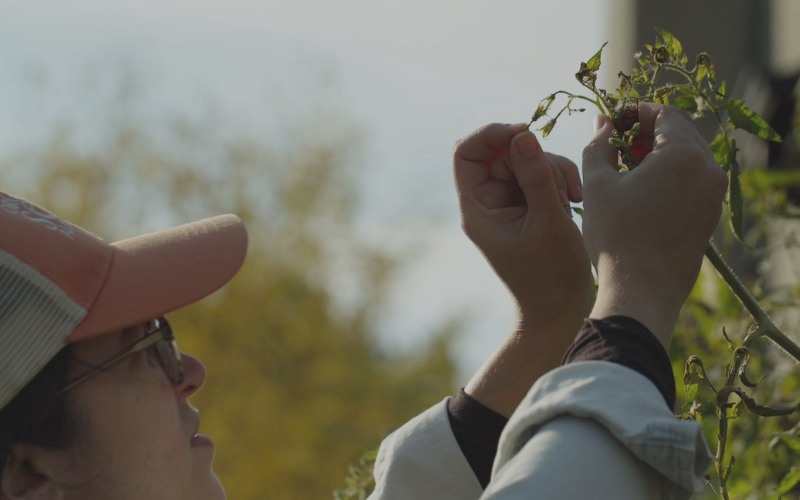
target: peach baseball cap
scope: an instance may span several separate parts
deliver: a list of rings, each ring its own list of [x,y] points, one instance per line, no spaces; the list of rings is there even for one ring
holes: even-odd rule
[[[245,258],[247,247],[247,233],[241,220],[236,215],[223,215],[109,244],[101,239],[31,203],[0,192],[0,410],[68,343],[85,340],[157,317],[197,301],[222,287],[237,273]]]

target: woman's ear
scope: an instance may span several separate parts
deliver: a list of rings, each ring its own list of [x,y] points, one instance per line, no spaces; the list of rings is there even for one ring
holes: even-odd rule
[[[0,500],[62,500],[64,494],[62,488],[52,480],[52,473],[47,469],[45,456],[46,452],[42,448],[30,445],[14,445],[0,477]]]

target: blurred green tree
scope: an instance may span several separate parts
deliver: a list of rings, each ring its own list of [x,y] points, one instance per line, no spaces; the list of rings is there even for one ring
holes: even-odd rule
[[[243,500],[329,498],[333,489],[343,487],[349,464],[356,462],[365,450],[375,449],[385,434],[454,390],[455,367],[449,353],[457,322],[445,324],[417,351],[400,355],[384,353],[376,336],[375,320],[384,306],[387,287],[401,262],[385,250],[372,248],[356,235],[354,213],[359,188],[358,133],[338,116],[314,117],[276,138],[264,137],[233,121],[183,118],[148,122],[125,112],[144,103],[125,102],[91,130],[59,124],[41,144],[24,146],[0,161],[1,189],[27,198],[111,241],[146,231],[230,211],[244,218],[251,236],[248,258],[241,272],[227,287],[201,302],[170,315],[183,350],[199,357],[208,367],[208,380],[192,402],[201,409],[202,431],[213,437],[218,449],[214,467],[232,499]]]
[[[727,227],[717,235],[715,243],[730,262],[740,261],[745,269],[755,263],[757,272],[744,274],[745,283],[776,323],[796,340],[800,327],[792,321],[800,306],[800,265],[795,234],[800,229],[797,208],[787,201],[786,190],[800,181],[800,170],[779,172],[762,169],[743,171],[742,184],[748,202],[746,208],[750,226],[745,243],[754,250],[750,262],[742,262],[740,245]],[[706,261],[696,284],[683,309],[671,344],[670,355],[678,388],[677,415],[692,411],[691,402],[681,397],[681,383],[684,379],[685,364],[690,355],[702,359],[709,380],[718,390],[724,383],[726,371],[733,359],[733,349],[741,344],[753,320],[710,263]],[[779,492],[784,500],[800,498],[796,487],[788,491],[776,491],[791,468],[800,466],[800,447],[787,445],[784,439],[800,441],[800,427],[797,413],[779,417],[761,417],[748,411],[736,411],[734,407],[740,400],[734,396],[729,398],[727,445],[723,463],[728,464],[732,455],[735,460],[727,486],[730,498],[747,499],[777,498]],[[772,343],[763,340],[752,345],[747,372],[749,379],[759,385],[754,388],[740,387],[760,404],[776,408],[794,407],[800,398],[800,373],[795,362]],[[715,395],[704,382],[699,385],[701,405],[694,409],[713,452],[717,447],[719,423],[715,410]],[[797,284],[793,289],[779,291],[770,286],[767,272],[774,264],[775,253],[784,252],[781,273],[792,275]],[[696,497],[702,499],[720,498],[710,487]],[[713,465],[708,472],[711,478],[716,478]],[[716,479],[711,479],[711,487],[717,487]]]

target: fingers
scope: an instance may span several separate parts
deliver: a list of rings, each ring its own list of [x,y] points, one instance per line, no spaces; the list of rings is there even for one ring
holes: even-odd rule
[[[696,143],[695,135],[696,131],[677,108],[659,104],[647,103],[640,103],[638,111],[639,121],[641,128],[640,134],[654,138],[653,151],[672,143]],[[659,140],[663,137],[670,137],[670,141]]]
[[[616,148],[609,144],[609,137],[611,139],[614,126],[610,118],[604,115],[599,115],[595,117],[595,134],[588,145],[583,149],[582,164],[583,168],[584,180],[587,186],[592,183],[597,182],[602,178],[611,175],[617,175],[618,155]]]
[[[550,153],[546,153],[549,159],[557,168],[559,173],[562,177],[566,186],[565,191],[570,201],[574,202],[578,202],[582,201],[582,183],[577,165],[566,157]]]
[[[555,171],[560,173],[560,169],[555,166],[544,152],[534,134],[527,130],[518,134],[513,138],[510,150],[511,165],[518,183],[524,194],[529,210],[529,214],[541,214],[546,217],[551,216],[558,212],[564,213],[563,204],[559,196]],[[559,175],[562,181],[564,177]]]
[[[570,160],[561,156],[549,153],[545,153],[551,166],[562,205],[568,208],[569,201],[579,202],[582,198],[581,182],[577,166]],[[511,165],[510,148],[502,148],[491,161],[489,168],[489,179],[507,182],[516,182],[516,177]]]
[[[455,144],[453,153],[454,159],[454,175],[458,191],[463,193],[471,190],[485,182],[489,175],[488,167],[500,148],[508,147],[513,137],[525,128],[527,124],[490,124],[479,129]]]

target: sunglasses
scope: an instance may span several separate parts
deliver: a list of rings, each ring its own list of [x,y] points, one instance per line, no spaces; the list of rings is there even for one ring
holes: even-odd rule
[[[160,317],[143,324],[146,332],[141,339],[108,359],[92,370],[69,382],[64,388],[59,391],[59,396],[100,372],[129,357],[147,349],[154,358],[158,360],[163,370],[173,384],[179,385],[184,382],[184,371],[179,349],[170,326],[165,317]]]

